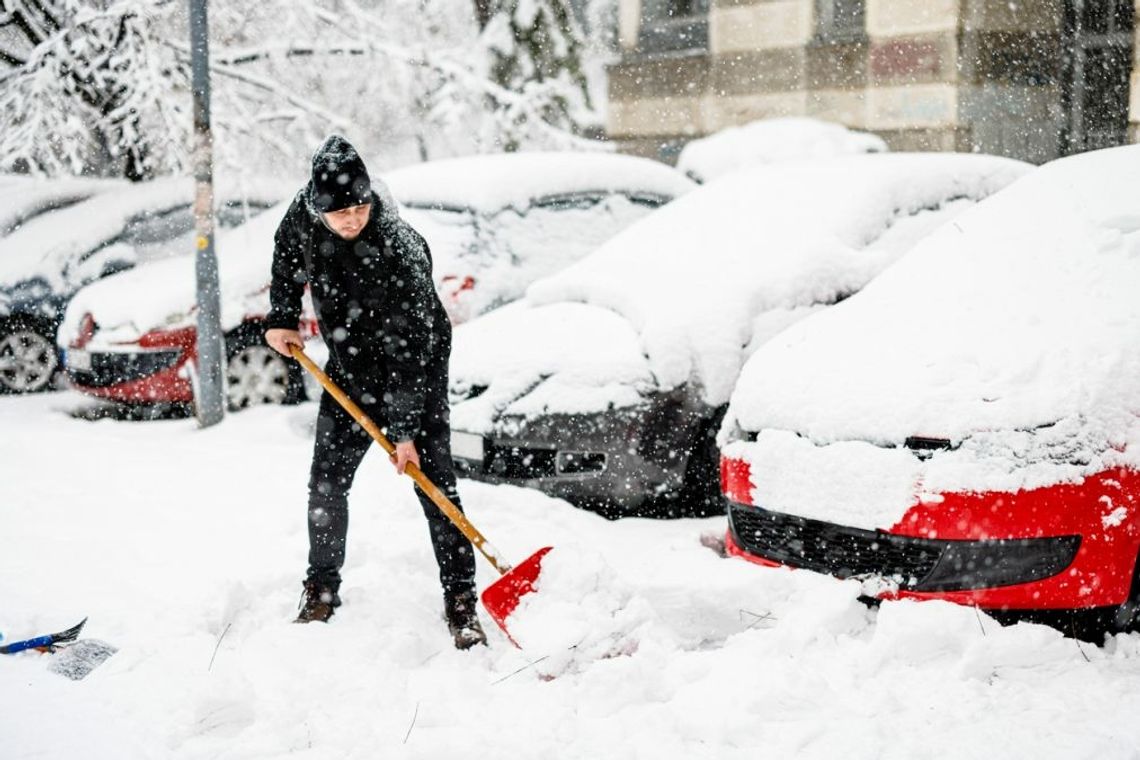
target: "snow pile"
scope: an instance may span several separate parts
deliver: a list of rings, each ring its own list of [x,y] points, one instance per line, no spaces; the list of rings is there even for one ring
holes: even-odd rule
[[[700,182],[707,182],[737,169],[755,164],[776,164],[790,161],[830,158],[852,154],[887,152],[887,145],[882,139],[872,134],[850,130],[841,125],[809,118],[791,117],[760,120],[745,125],[727,128],[707,137],[689,142],[679,155],[677,169]]]
[[[886,154],[742,170],[684,196],[620,233],[584,260],[529,287],[526,300],[534,307],[561,302],[582,302],[612,310],[629,321],[637,335],[656,383],[665,390],[690,382],[698,385],[705,401],[714,407],[727,401],[751,341],[756,318],[771,310],[809,312],[811,307],[835,301],[862,288],[917,239],[946,218],[921,211],[940,208],[955,199],[982,200],[1028,170],[1024,163],[986,156],[943,154]],[[453,361],[453,375],[465,376],[466,366]]]
[[[0,740],[4,758],[111,760],[256,760],[293,756],[322,760],[358,757],[437,758],[472,751],[522,758],[650,757],[749,760],[759,755],[813,760],[929,757],[933,752],[957,758],[1132,758],[1140,736],[1140,635],[1116,636],[1103,648],[1081,645],[1039,625],[1000,626],[972,609],[937,603],[887,603],[872,611],[858,603],[859,583],[722,559],[698,543],[701,533],[724,531],[724,519],[609,522],[531,490],[460,481],[466,514],[512,559],[553,544],[534,603],[552,602],[547,616],[516,620],[560,644],[556,621],[600,646],[589,658],[513,647],[484,614],[490,647],[456,652],[444,623],[438,577],[419,502],[377,448],[366,456],[354,484],[341,606],[329,625],[293,625],[307,552],[305,494],[316,404],[248,410],[204,431],[192,420],[146,423],[86,422],[61,413],[83,397],[66,393],[0,398],[0,460],[6,464],[0,489],[5,541],[0,557],[0,629],[9,640],[62,629],[89,615],[84,635],[108,641],[120,650],[79,684],[48,672],[49,659],[36,653],[0,657]],[[476,583],[485,588],[498,575],[480,559]],[[626,647],[612,657],[603,634],[615,632]]]
[[[625,192],[651,198],[674,198],[692,189],[694,184],[672,168],[658,162],[638,157],[602,153],[548,152],[522,152],[506,154],[482,155],[428,162],[386,172],[382,177],[402,203],[412,207],[469,209],[491,215],[509,207],[522,211],[535,201],[552,197],[571,197],[577,194]]]
[[[538,671],[549,677],[578,672],[599,660],[632,654],[637,651],[639,639],[657,623],[652,606],[622,582],[598,552],[574,545],[555,549],[543,558],[541,571],[533,592],[525,595],[506,623],[512,637],[528,656],[542,656]]]
[[[923,490],[1016,490],[1075,480],[1111,465],[1140,463],[1140,384],[1140,237],[1140,220],[1129,195],[1140,179],[1140,148],[1128,147],[1081,155],[1048,164],[940,230],[853,299],[793,327],[760,349],[742,372],[725,430],[791,431],[805,440],[762,434],[751,456],[764,463],[761,476],[770,488],[786,457],[817,470],[848,454],[829,450],[844,441],[863,441],[863,468],[872,473],[905,461],[882,447],[897,447],[913,435],[949,439],[957,449],[937,453],[916,472],[913,463],[901,467],[888,494],[919,478]],[[864,515],[855,524],[887,521],[895,509],[868,503],[848,507]]]

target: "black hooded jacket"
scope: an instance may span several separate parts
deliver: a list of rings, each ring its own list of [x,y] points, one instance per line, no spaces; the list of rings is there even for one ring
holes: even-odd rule
[[[377,424],[387,424],[389,437],[398,442],[414,439],[421,430],[430,431],[447,425],[447,373],[451,342],[451,326],[433,285],[430,250],[421,235],[399,217],[393,203],[372,192],[371,219],[356,239],[348,242],[331,231],[311,203],[312,181],[294,199],[276,232],[270,293],[271,310],[267,320],[270,328],[298,329],[304,286],[309,284],[320,331],[331,352],[326,371],[372,415],[381,412]]]

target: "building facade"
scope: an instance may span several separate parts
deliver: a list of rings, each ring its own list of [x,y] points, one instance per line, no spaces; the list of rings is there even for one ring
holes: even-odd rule
[[[1134,141],[1140,126],[1140,80],[1134,59],[1138,0],[620,0],[621,59],[609,71],[608,135],[631,152],[670,160],[687,140],[754,119],[783,116],[810,116],[877,133],[895,150],[975,150],[1039,162],[1072,153]]]

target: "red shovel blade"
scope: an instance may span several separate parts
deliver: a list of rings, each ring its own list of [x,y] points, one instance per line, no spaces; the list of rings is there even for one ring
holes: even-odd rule
[[[534,591],[534,584],[540,573],[542,559],[553,547],[544,547],[514,567],[485,589],[481,596],[483,604],[490,615],[513,643],[518,646],[506,626],[506,620],[518,606],[523,596]]]

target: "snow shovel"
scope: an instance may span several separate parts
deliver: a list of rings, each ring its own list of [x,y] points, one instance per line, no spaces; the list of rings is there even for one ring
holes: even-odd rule
[[[105,642],[94,639],[76,640],[88,619],[84,618],[80,623],[65,631],[14,642],[0,647],[0,654],[12,654],[33,649],[52,654],[59,653],[52,661],[49,670],[72,680],[80,680],[105,661],[118,650]]]
[[[414,463],[409,463],[404,471],[483,555],[500,574],[500,578],[486,588],[481,595],[484,607],[514,645],[519,646],[506,627],[506,621],[525,595],[534,591],[534,585],[540,573],[542,559],[553,547],[543,547],[514,567],[503,559],[496,550],[440,488],[430,481]],[[394,455],[395,447],[382,431],[297,345],[290,345],[291,354],[386,452],[390,456]]]

